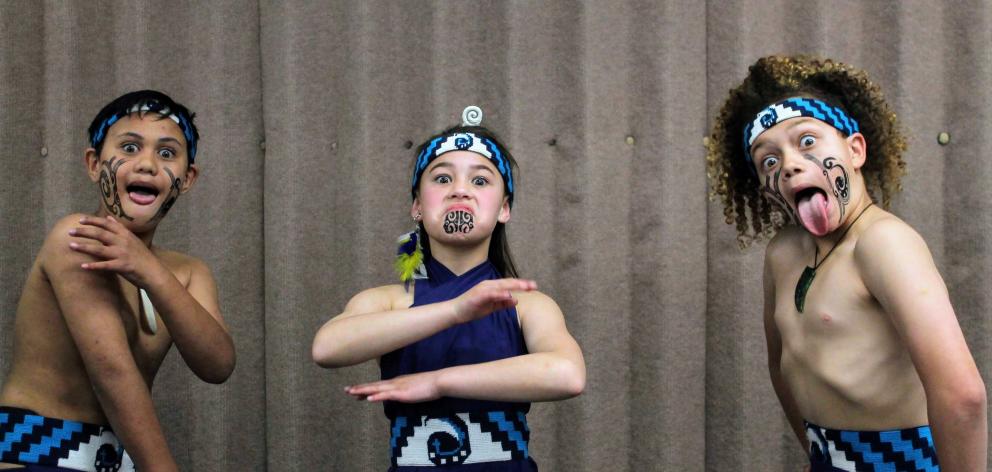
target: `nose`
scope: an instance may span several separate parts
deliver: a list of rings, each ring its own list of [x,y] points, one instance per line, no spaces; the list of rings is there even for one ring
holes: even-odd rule
[[[451,191],[449,195],[450,198],[461,199],[468,198],[470,195],[468,183],[465,179],[459,179],[461,178],[455,180],[454,184]]]
[[[136,156],[135,171],[139,173],[145,173],[151,175],[157,175],[158,169],[158,161],[154,149],[150,149],[140,153]]]
[[[800,174],[804,171],[807,161],[797,150],[788,150],[782,153],[782,170],[785,177],[791,177]]]

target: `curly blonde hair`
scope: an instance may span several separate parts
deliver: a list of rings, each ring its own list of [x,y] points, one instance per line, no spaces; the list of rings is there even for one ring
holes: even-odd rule
[[[768,56],[760,59],[750,67],[748,75],[738,87],[732,89],[715,122],[707,143],[707,174],[711,187],[710,198],[721,198],[727,223],[736,225],[740,247],[744,248],[753,242],[771,236],[787,222],[779,207],[773,206],[760,194],[760,183],[745,159],[742,129],[766,106],[790,97],[801,96],[820,99],[840,108],[857,121],[866,140],[868,158],[861,170],[870,194],[887,209],[893,195],[901,189],[900,179],[906,170],[902,155],[906,148],[906,140],[899,128],[896,115],[888,106],[879,87],[869,79],[864,71],[832,60],[802,56]]]

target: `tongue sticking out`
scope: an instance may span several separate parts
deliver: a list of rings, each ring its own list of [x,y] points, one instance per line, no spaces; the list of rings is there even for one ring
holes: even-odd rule
[[[814,192],[803,196],[797,203],[798,210],[801,224],[811,233],[815,236],[824,236],[828,231],[828,203],[824,194],[820,192]]]
[[[156,195],[152,193],[146,191],[140,190],[133,190],[128,193],[131,200],[136,203],[140,205],[147,205],[153,203],[156,199]]]

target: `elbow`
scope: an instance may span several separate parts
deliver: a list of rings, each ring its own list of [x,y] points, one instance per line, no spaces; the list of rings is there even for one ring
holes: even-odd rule
[[[958,417],[964,419],[981,418],[985,419],[987,406],[987,397],[985,385],[981,378],[976,374],[974,381],[960,384],[954,388],[952,398],[952,407]]]
[[[559,375],[561,392],[564,398],[572,398],[580,395],[584,392],[586,384],[586,374],[584,366],[570,361],[563,361],[559,367]]]
[[[335,353],[334,344],[326,341],[322,341],[318,336],[314,341],[312,346],[311,353],[312,360],[319,366],[325,368],[337,368],[346,366],[347,364],[341,361],[337,352]]]
[[[570,398],[575,397],[580,395],[584,392],[585,386],[586,381],[584,373],[581,374],[574,377],[566,384],[566,395]]]
[[[232,340],[228,338],[228,347],[216,356],[208,366],[195,372],[198,378],[210,384],[221,384],[227,381],[234,372],[236,365],[236,353]]]
[[[972,378],[956,382],[941,390],[937,397],[940,407],[938,407],[948,415],[950,419],[956,423],[970,423],[979,419],[984,420],[986,416],[987,398],[985,386],[977,372]]]
[[[236,361],[232,356],[229,362],[223,362],[210,371],[204,372],[198,375],[199,378],[204,381],[211,384],[221,384],[227,381],[233,373],[236,365]]]
[[[135,367],[129,366],[122,362],[116,362],[105,360],[96,365],[87,365],[87,369],[93,386],[98,394],[106,394],[115,390],[115,386],[126,382],[130,375],[138,374]]]

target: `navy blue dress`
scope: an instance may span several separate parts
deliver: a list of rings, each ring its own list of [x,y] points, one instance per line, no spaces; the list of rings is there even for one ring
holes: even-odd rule
[[[428,467],[456,468],[461,471],[483,472],[537,471],[536,463],[530,458],[528,448],[529,432],[526,421],[530,403],[498,402],[444,397],[437,400],[421,403],[384,402],[384,410],[391,423],[391,472],[424,471]],[[483,318],[455,326],[385,355],[380,360],[381,379],[390,379],[401,375],[438,370],[448,367],[480,363],[528,354],[515,308],[495,312]],[[454,299],[484,280],[503,278],[488,260],[458,277],[432,258],[426,262],[429,279],[415,280],[414,307]]]

